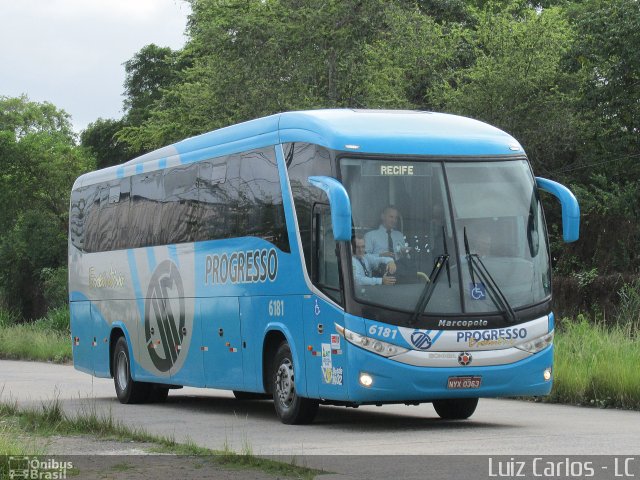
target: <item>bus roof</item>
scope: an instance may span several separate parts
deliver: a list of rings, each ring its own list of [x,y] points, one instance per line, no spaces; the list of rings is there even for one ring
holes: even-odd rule
[[[286,142],[305,142],[314,143],[334,150],[365,153],[413,155],[482,157],[523,154],[522,148],[516,140],[506,133],[485,123],[464,117],[441,113],[400,110],[376,110],[327,109],[321,110],[286,112],[241,123],[189,138],[143,155],[121,165],[86,174],[79,178],[74,187],[159,169],[178,164],[191,162]]]

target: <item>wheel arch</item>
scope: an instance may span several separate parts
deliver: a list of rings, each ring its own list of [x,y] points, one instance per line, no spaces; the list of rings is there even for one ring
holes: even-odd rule
[[[113,379],[113,356],[116,343],[120,337],[124,337],[127,343],[127,347],[129,352],[131,375],[135,380],[136,374],[136,369],[137,363],[133,354],[133,345],[127,328],[125,324],[121,322],[114,322],[111,329],[109,341],[109,365],[110,375]]]
[[[297,392],[302,396],[306,396],[307,392],[305,377],[305,359],[298,349],[290,332],[284,324],[271,324],[265,330],[262,351],[261,362],[262,382],[265,393],[272,393],[269,378],[271,370],[271,364],[274,357],[280,344],[284,342],[288,343],[296,369],[302,372],[302,375],[295,374],[295,387]]]

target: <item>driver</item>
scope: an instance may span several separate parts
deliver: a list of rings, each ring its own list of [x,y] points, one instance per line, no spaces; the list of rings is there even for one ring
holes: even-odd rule
[[[366,253],[373,254],[397,260],[403,256],[406,252],[405,239],[403,233],[396,229],[399,217],[399,211],[394,205],[388,205],[382,211],[380,217],[381,223],[378,229],[367,232],[365,235]]]
[[[392,258],[371,254],[365,254],[365,240],[360,236],[354,236],[352,244],[353,248],[352,265],[354,273],[354,277],[356,285],[394,285],[396,282],[394,275],[396,271],[396,264]],[[385,266],[385,274],[381,277],[377,277],[373,276],[373,270],[381,266]]]

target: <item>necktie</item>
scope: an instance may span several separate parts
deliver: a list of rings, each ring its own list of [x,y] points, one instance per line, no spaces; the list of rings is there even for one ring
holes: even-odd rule
[[[365,275],[366,277],[370,277],[371,276],[369,270],[368,270],[364,261],[362,257],[357,257],[357,258],[361,264],[364,270]]]
[[[392,253],[393,254],[395,253],[394,250],[392,238],[391,233],[391,229],[387,229],[387,233],[388,239],[387,238],[388,244],[388,251]]]

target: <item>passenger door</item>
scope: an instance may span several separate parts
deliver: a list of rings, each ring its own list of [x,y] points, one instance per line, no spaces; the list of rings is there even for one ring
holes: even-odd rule
[[[328,205],[317,203],[313,208],[312,263],[311,275],[313,284],[336,303],[329,302],[316,295],[305,296],[303,311],[306,343],[312,346],[311,355],[307,364],[308,395],[337,400],[348,399],[345,378],[346,361],[342,349],[342,339],[335,329],[335,323],[344,325],[344,311],[334,304],[342,305],[343,293],[337,245],[333,235],[330,209]]]

